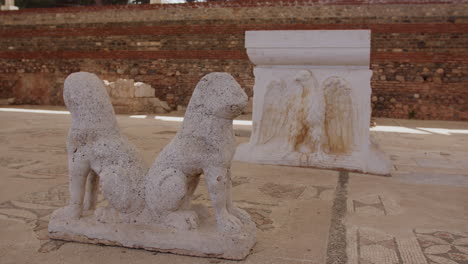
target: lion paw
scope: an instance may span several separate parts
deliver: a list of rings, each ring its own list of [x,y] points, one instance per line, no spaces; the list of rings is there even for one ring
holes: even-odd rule
[[[229,212],[240,220],[245,224],[251,222],[252,222],[251,215],[244,210],[234,206],[230,208]]]
[[[197,228],[198,226],[198,215],[193,211],[186,210],[182,211],[179,211],[173,212],[168,215],[165,220],[165,224],[178,230],[193,230]]]
[[[76,220],[80,218],[81,216],[82,211],[81,206],[77,205],[69,205],[64,208],[65,214],[66,215],[70,217],[72,219]]]
[[[120,222],[120,213],[113,208],[109,207],[100,207],[96,209],[94,214],[97,220],[98,221],[102,223],[111,223]]]
[[[217,222],[218,228],[221,232],[232,233],[239,232],[242,228],[243,224],[239,218],[232,214],[226,211],[217,217]]]

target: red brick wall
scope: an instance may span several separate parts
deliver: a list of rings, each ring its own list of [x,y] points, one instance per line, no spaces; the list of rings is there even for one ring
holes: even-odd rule
[[[468,120],[468,18],[463,10],[468,10],[468,0],[419,0],[415,1],[393,0],[343,0],[339,1],[319,0],[295,0],[267,1],[239,0],[235,1],[174,5],[141,5],[22,10],[18,11],[0,12],[0,98],[15,97],[17,102],[39,104],[62,104],[61,91],[64,78],[73,71],[89,71],[97,73],[102,79],[130,78],[151,84],[156,90],[156,95],[161,99],[166,100],[174,107],[187,104],[194,86],[201,76],[212,71],[227,71],[234,75],[251,96],[253,83],[252,68],[244,49],[244,31],[249,30],[342,29],[372,29],[371,68],[374,72],[372,83],[373,91],[373,115],[383,117],[458,120]]]

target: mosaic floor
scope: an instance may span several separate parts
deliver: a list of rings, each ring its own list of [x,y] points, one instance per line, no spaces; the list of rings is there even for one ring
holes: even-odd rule
[[[293,264],[297,263],[376,264],[387,263],[468,264],[468,137],[468,133],[434,134],[372,131],[373,135],[394,162],[393,178],[325,170],[257,165],[234,162],[233,168],[233,195],[236,205],[250,212],[257,225],[258,241],[252,253],[246,260],[239,262],[206,258],[197,258],[116,247],[108,247],[50,240],[47,234],[48,219],[52,211],[67,204],[68,194],[65,140],[69,123],[69,115],[0,112],[0,226],[0,263],[232,263],[264,263]],[[119,122],[124,132],[139,149],[149,164],[174,135],[181,123],[156,120],[152,117],[135,119],[119,115]],[[452,131],[468,131],[468,123],[415,121],[381,119],[376,121],[384,127],[402,127],[419,131],[417,127],[437,127]],[[195,202],[211,205],[203,183],[195,193]],[[250,127],[236,126],[239,141],[247,141]],[[101,196],[100,203],[105,205],[105,201]]]

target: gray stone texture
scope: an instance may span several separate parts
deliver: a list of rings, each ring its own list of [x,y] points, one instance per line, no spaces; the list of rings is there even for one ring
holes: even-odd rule
[[[67,142],[69,173],[70,200],[69,205],[54,212],[49,223],[50,238],[90,243],[98,243],[200,256],[208,256],[232,259],[242,259],[246,257],[255,243],[255,225],[248,213],[232,204],[231,191],[231,161],[234,154],[236,143],[231,120],[240,115],[247,102],[247,96],[233,77],[226,73],[211,73],[202,78],[195,89],[188,107],[182,127],[175,137],[161,152],[149,170],[137,150],[119,130],[111,102],[102,81],[94,74],[81,72],[72,74],[65,80],[64,100],[73,118]],[[192,197],[203,173],[213,207],[214,219],[205,206],[192,204]],[[108,205],[95,210],[99,186]]]

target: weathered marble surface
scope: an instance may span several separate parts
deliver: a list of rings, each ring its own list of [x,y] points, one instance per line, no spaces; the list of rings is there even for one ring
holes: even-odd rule
[[[16,6],[15,5],[14,0],[5,0],[5,5],[1,5],[0,10],[5,11],[10,10],[14,11],[12,10],[18,10],[20,9]]]
[[[246,46],[249,57],[256,66],[254,70],[255,80],[253,110],[253,130],[249,143],[239,146],[235,156],[237,160],[257,163],[326,168],[341,168],[354,171],[386,175],[390,173],[391,167],[389,160],[370,140],[369,134],[370,114],[370,97],[371,93],[370,80],[372,73],[369,69],[370,43],[370,31],[364,30],[315,30],[310,31],[246,31]]]
[[[255,226],[248,213],[232,204],[231,191],[232,186],[230,168],[236,145],[231,120],[240,114],[247,103],[247,97],[237,82],[228,73],[211,73],[201,79],[192,96],[181,128],[174,138],[161,152],[149,170],[136,149],[119,130],[111,103],[101,80],[93,74],[80,72],[72,74],[65,80],[64,99],[72,117],[72,125],[68,137],[67,148],[69,160],[70,194],[69,205],[54,212],[49,223],[50,238],[90,243],[98,243],[200,256],[208,256],[232,259],[242,259],[246,257],[255,243]],[[192,204],[193,194],[198,185],[202,173],[204,176],[212,202],[214,220],[205,206]],[[109,205],[94,210],[99,188]]]

